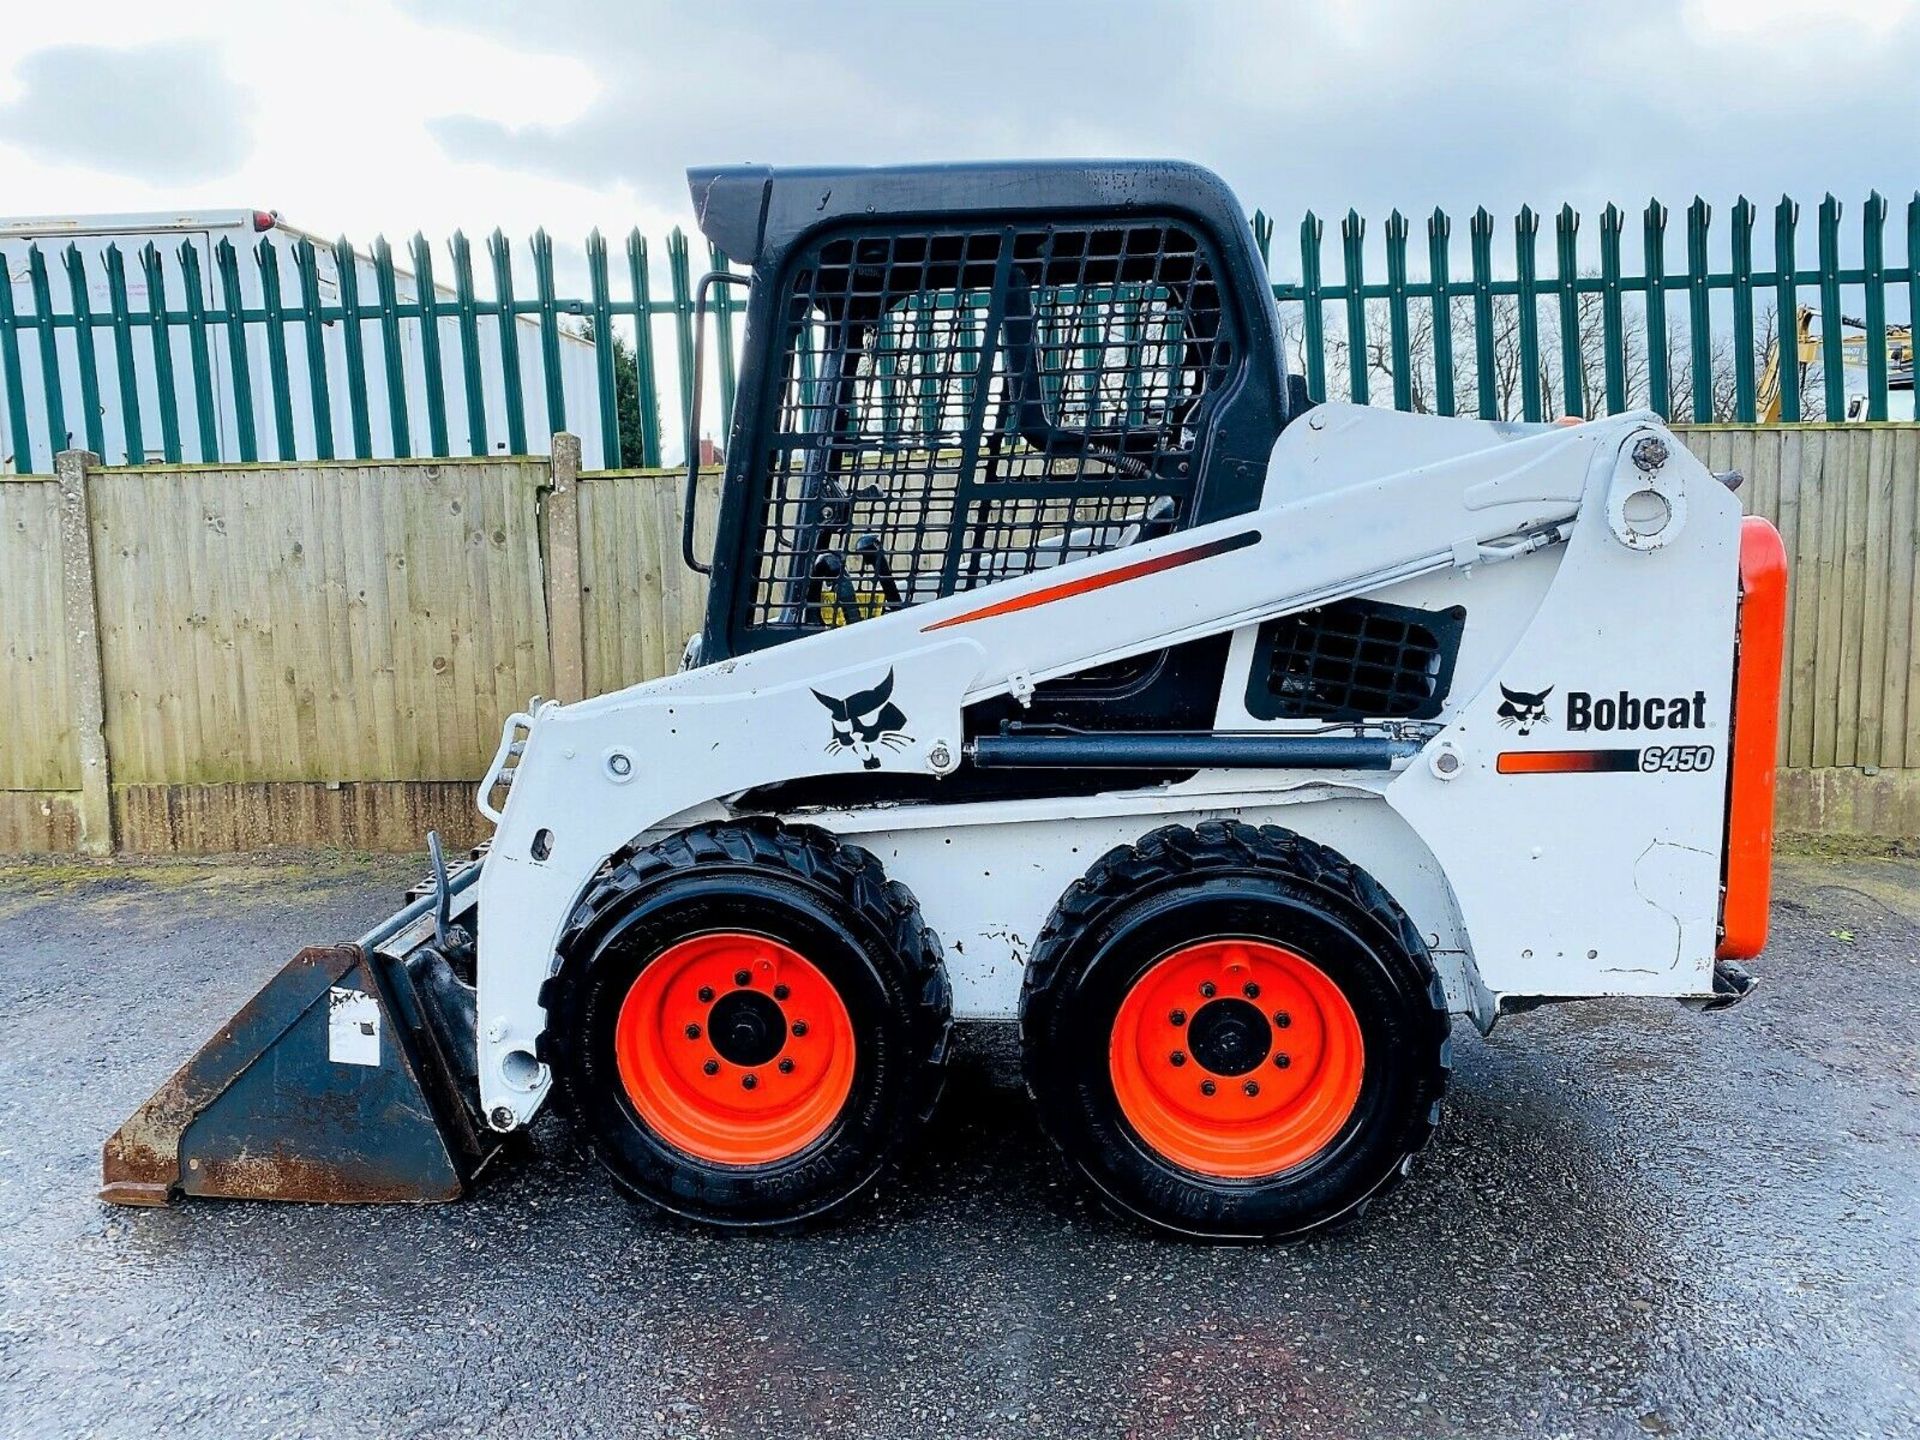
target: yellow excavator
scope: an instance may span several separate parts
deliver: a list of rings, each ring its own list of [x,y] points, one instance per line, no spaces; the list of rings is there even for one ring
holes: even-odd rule
[[[1842,315],[1841,324],[1848,332],[1842,338],[1844,370],[1847,374],[1844,418],[1850,421],[1868,419],[1868,398],[1864,383],[1867,338],[1863,321]],[[1890,407],[1904,394],[1907,413],[1888,418],[1920,419],[1920,412],[1913,411],[1914,365],[1912,326],[1887,326],[1886,334]],[[1756,400],[1758,422],[1772,424],[1781,421],[1780,350],[1777,338],[1769,347],[1765,366],[1758,382]],[[1815,326],[1817,312],[1810,306],[1800,306],[1796,313],[1796,345],[1801,374],[1820,365],[1823,338]],[[1803,405],[1803,419],[1827,419],[1826,415],[1809,413]]]

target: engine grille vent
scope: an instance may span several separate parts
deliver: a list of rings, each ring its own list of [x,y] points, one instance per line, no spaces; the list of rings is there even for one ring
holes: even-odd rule
[[[1429,719],[1438,715],[1449,690],[1465,614],[1463,607],[1435,611],[1358,599],[1337,602],[1270,621],[1260,628],[1247,697],[1248,712],[1259,718],[1352,721],[1375,719]]]

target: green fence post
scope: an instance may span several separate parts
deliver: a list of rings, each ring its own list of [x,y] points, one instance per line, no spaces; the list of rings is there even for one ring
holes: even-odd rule
[[[286,317],[282,299],[281,275],[277,252],[270,239],[263,236],[255,251],[261,282],[269,372],[278,456],[284,462],[298,458],[291,396],[289,362],[286,338]]]
[[[13,301],[12,286],[7,277],[0,275],[0,295],[0,376],[4,381],[7,412],[15,471],[19,473],[32,473],[31,437],[25,402],[24,383],[18,344],[18,324]]]
[[[1412,411],[1413,405],[1411,338],[1408,308],[1407,255],[1408,223],[1397,207],[1390,214],[1386,230],[1387,253],[1389,322],[1394,405],[1397,410]]]
[[[1916,191],[1908,205],[1906,235],[1907,272],[1904,278],[1907,287],[1909,322],[1909,363],[1913,363],[1915,356],[1914,340],[1920,333],[1920,191]],[[1920,409],[1914,418],[1920,419]]]
[[[878,378],[881,398],[881,423],[883,443],[890,446],[896,442],[901,427],[895,378],[898,366],[899,329],[894,314],[883,312],[874,330],[872,346],[875,373]],[[1039,335],[1042,389],[1048,411],[1057,415],[1060,383],[1057,371],[1049,358],[1045,338],[1045,321],[1041,320],[1035,327]]]
[[[630,283],[635,310],[635,357],[638,380],[643,449],[639,464],[647,468],[658,468],[661,463],[660,409],[653,341],[653,313],[651,297],[648,251],[645,239],[637,228],[629,232],[626,245]]]
[[[324,335],[317,250],[312,241],[303,237],[296,244],[294,253],[302,291],[303,338],[308,370],[311,408],[315,437],[316,457],[321,460],[334,459],[334,441]]]
[[[416,294],[420,311],[420,343],[431,452],[436,458],[450,455],[445,399],[445,381],[439,327],[441,307],[432,267],[431,247],[423,235],[417,231],[410,244],[411,259],[414,270]]]
[[[1842,207],[1830,191],[1822,201],[1817,220],[1821,313],[1820,320],[1826,419],[1832,423],[1845,419],[1844,332],[1840,295],[1839,231]]]
[[[1274,222],[1262,210],[1256,209],[1250,221],[1257,249],[1262,261],[1263,269],[1270,268],[1271,262],[1270,246],[1274,228]]]
[[[1141,286],[1122,287],[1126,298],[1123,310],[1123,343],[1126,360],[1123,372],[1121,403],[1123,422],[1129,429],[1141,424],[1140,380],[1144,372],[1147,338],[1142,316]],[[970,404],[973,371],[978,352],[974,349],[977,339],[971,311],[965,313],[967,340],[961,352],[962,390],[961,402],[963,406]]]
[[[1781,419],[1789,424],[1801,420],[1798,297],[1795,240],[1798,206],[1784,194],[1775,210],[1776,325],[1776,358],[1777,396]]]
[[[1563,378],[1562,389],[1562,411],[1565,416],[1590,418],[1579,321],[1577,234],[1580,216],[1565,202],[1556,218],[1556,275],[1558,315],[1561,340]]]
[[[1518,302],[1517,328],[1520,357],[1523,418],[1530,423],[1545,419],[1538,329],[1537,239],[1538,217],[1531,207],[1523,205],[1515,221],[1516,271]]]
[[[149,242],[142,251],[142,264],[148,291],[148,312],[164,458],[167,464],[182,464],[182,454],[163,258],[155,243]]]
[[[1484,207],[1479,207],[1470,221],[1470,237],[1478,401],[1478,412],[1481,419],[1500,419],[1496,387],[1491,248],[1494,219]]]
[[[567,430],[567,421],[564,382],[560,367],[560,344],[557,303],[555,294],[551,240],[543,228],[537,228],[531,239],[530,246],[534,266],[544,388],[546,393],[548,434],[557,434]]]
[[[220,460],[219,432],[208,338],[208,328],[202,277],[198,254],[191,241],[183,241],[178,256],[185,296],[190,363],[194,387],[196,425],[198,430],[200,459],[204,463],[216,463]]]
[[[1369,383],[1367,359],[1368,342],[1364,293],[1364,241],[1365,221],[1351,208],[1342,225],[1343,258],[1346,320],[1349,352],[1349,380],[1350,398],[1354,404],[1367,404],[1369,400]]]
[[[457,324],[461,343],[463,386],[469,431],[469,452],[475,456],[487,456],[490,450],[471,258],[469,242],[461,231],[456,230],[451,240],[451,252],[455,275]]]
[[[681,407],[682,430],[688,454],[695,453],[698,437],[691,435],[693,383],[693,309],[688,242],[681,229],[677,226],[668,238],[668,254],[673,297],[672,301],[675,324]]]
[[[1450,220],[1437,206],[1428,221],[1429,241],[1429,263],[1432,294],[1432,326],[1436,405],[1439,414],[1452,417],[1456,412],[1456,406],[1449,256]]]
[[[1324,226],[1322,221],[1309,210],[1303,219],[1300,232],[1303,318],[1303,350],[1310,398],[1318,404],[1327,398],[1327,383],[1321,265],[1321,255]]]
[[[1715,418],[1711,356],[1711,328],[1708,256],[1708,234],[1711,212],[1705,200],[1696,195],[1688,211],[1689,346],[1691,361],[1692,414],[1695,423],[1709,423]]]
[[[1886,202],[1877,190],[1870,193],[1862,215],[1865,319],[1868,385],[1868,420],[1885,421],[1888,417],[1888,356],[1884,280],[1884,226],[1887,210]]]
[[[733,318],[737,309],[732,285],[720,283],[713,293],[716,322],[716,350],[721,400],[719,420],[722,437],[729,435],[734,408],[737,377]],[[710,253],[712,270],[730,273],[731,261],[717,246],[711,246]]]
[[[510,452],[516,456],[528,454],[526,435],[518,325],[512,284],[510,246],[502,231],[496,227],[488,242],[495,287],[494,311],[498,324]]]
[[[1756,211],[1751,203],[1742,195],[1736,202],[1732,212],[1731,245],[1734,314],[1735,376],[1735,418],[1742,423],[1753,423],[1756,414],[1754,345],[1752,234]]]
[[[244,295],[240,284],[237,252],[230,239],[224,236],[214,250],[215,267],[220,277],[224,327],[227,343],[238,453],[241,463],[257,463],[258,456],[249,355],[246,341]]]
[[[590,232],[585,248],[589,274],[598,411],[604,467],[619,468],[625,464],[620,441],[618,383],[616,370],[606,245],[597,227]]]
[[[940,407],[940,387],[935,372],[935,328],[934,304],[917,304],[914,320],[914,367],[919,375],[921,421],[920,430],[930,448],[936,447],[942,419]],[[1092,430],[1100,427],[1100,399],[1099,388],[1104,341],[1091,305],[1082,305],[1082,335],[1086,372],[1086,423]]]
[[[372,458],[369,404],[364,345],[363,312],[359,296],[357,254],[343,235],[335,241],[333,249],[339,295],[342,334],[346,365],[349,408],[355,457],[363,460]]]
[[[1624,300],[1622,285],[1621,241],[1625,215],[1616,204],[1609,202],[1601,216],[1602,318],[1606,401],[1609,414],[1619,414],[1627,408],[1625,355]]]
[[[95,322],[92,312],[84,258],[77,244],[70,243],[63,255],[63,261],[67,272],[75,327],[76,352],[79,368],[84,427],[87,447],[93,454],[105,458],[106,452],[94,330]]]
[[[1649,406],[1664,419],[1671,418],[1668,335],[1665,296],[1664,238],[1668,215],[1667,208],[1656,200],[1649,201],[1644,218],[1644,262],[1648,356]]]
[[[383,364],[388,397],[392,451],[395,458],[410,458],[411,442],[407,397],[404,354],[401,342],[396,275],[390,245],[381,233],[374,240],[373,251]]]
[[[124,258],[117,244],[110,244],[105,253],[110,313],[114,336],[116,375],[121,407],[125,455],[123,463],[137,465],[145,462],[145,449],[133,344],[132,325],[125,274]],[[0,323],[0,340],[7,334],[7,327]]]
[[[66,422],[63,390],[49,282],[43,254],[36,243],[29,247],[28,259],[30,287],[35,307],[34,324],[38,334],[45,410],[47,415],[50,453],[56,454],[71,447]],[[0,284],[7,278],[0,275]]]

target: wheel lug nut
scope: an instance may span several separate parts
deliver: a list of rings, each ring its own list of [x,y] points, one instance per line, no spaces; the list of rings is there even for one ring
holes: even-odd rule
[[[790,1057],[779,1060],[778,1067],[781,1074],[792,1074],[795,1068],[795,1063]]]
[[[1206,998],[1213,998],[1217,992],[1215,984],[1211,981],[1203,981],[1199,987],[1199,991],[1202,996]]]
[[[703,1063],[703,1070],[706,1075],[711,1076],[718,1074],[720,1069],[720,1065],[718,1061],[713,1059],[709,1059]]]
[[[1172,1052],[1169,1058],[1171,1064],[1176,1067],[1184,1066],[1187,1062],[1187,1055],[1182,1051],[1177,1050]]]
[[[790,990],[788,986],[784,984],[777,984],[773,989],[773,997],[779,1001],[784,1001],[788,999],[790,995]]]
[[[1169,1016],[1169,1021],[1174,1027],[1182,1026],[1186,1023],[1187,1015],[1183,1009],[1174,1009]]]
[[[743,969],[735,972],[733,979],[736,986],[744,987],[749,984],[751,977],[748,971]]]
[[[1285,1070],[1291,1066],[1291,1056],[1285,1052],[1279,1052],[1274,1057],[1273,1062],[1276,1068]]]
[[[698,999],[703,1003],[711,1003],[715,997],[715,993],[712,987],[708,986],[702,986],[698,992]]]
[[[1273,1016],[1273,1022],[1276,1028],[1283,1029],[1289,1028],[1292,1023],[1291,1015],[1285,1011],[1278,1011]]]
[[[808,1023],[803,1020],[795,1020],[791,1027],[793,1035],[797,1037],[804,1037],[808,1032]]]
[[[701,1028],[698,1024],[692,1023],[688,1023],[684,1028],[685,1037],[689,1040],[695,1040],[699,1038],[701,1033]]]
[[[1217,1087],[1213,1080],[1209,1079],[1202,1082],[1200,1088],[1203,1095],[1211,1096],[1215,1094]]]
[[[1249,1097],[1253,1097],[1259,1095],[1260,1087],[1257,1081],[1249,1080],[1243,1086],[1244,1093]]]
[[[755,1074],[749,1073],[743,1076],[742,1081],[743,1088],[750,1090],[757,1088],[758,1083],[758,1079]]]
[[[1257,999],[1261,992],[1261,987],[1257,982],[1249,981],[1243,987],[1243,995],[1250,1000]]]

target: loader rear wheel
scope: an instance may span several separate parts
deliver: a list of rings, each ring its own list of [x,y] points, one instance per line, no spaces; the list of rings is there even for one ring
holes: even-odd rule
[[[1167,1231],[1208,1239],[1276,1239],[1302,1236],[1354,1217],[1404,1175],[1435,1127],[1451,1061],[1445,996],[1418,930],[1374,878],[1336,852],[1280,828],[1216,822],[1190,829],[1172,825],[1109,853],[1064,895],[1035,943],[1022,1002],[1023,1065],[1044,1127],[1077,1170],[1119,1210]]]
[[[612,864],[583,897],[561,945],[562,967],[542,993],[549,1020],[544,1049],[569,1107],[602,1164],[627,1192],[677,1217],[726,1228],[785,1228],[825,1216],[869,1189],[931,1109],[938,1092],[950,1023],[950,998],[939,947],[906,887],[887,880],[873,855],[817,829],[757,821],[692,828]]]

